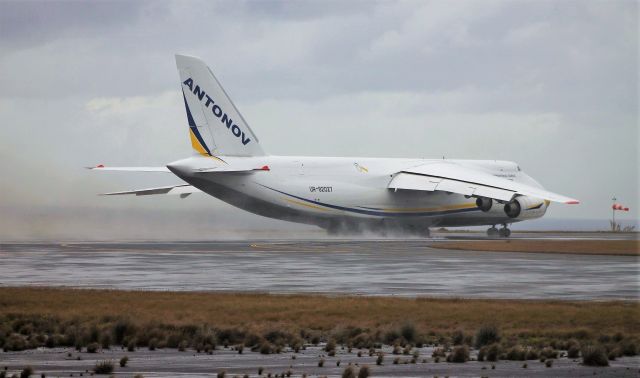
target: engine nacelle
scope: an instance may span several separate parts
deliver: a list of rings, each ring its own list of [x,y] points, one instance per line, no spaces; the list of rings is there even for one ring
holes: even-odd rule
[[[527,196],[519,196],[504,205],[504,212],[509,218],[522,220],[526,219],[539,218],[545,214],[549,202],[541,199]]]
[[[494,201],[490,198],[482,197],[478,197],[476,200],[476,204],[480,210],[484,212],[488,212],[492,207]]]

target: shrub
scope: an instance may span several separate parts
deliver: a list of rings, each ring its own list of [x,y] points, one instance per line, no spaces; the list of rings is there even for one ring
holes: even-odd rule
[[[432,357],[444,357],[446,356],[446,352],[445,352],[444,348],[435,348],[432,353]]]
[[[124,367],[126,366],[128,361],[128,357],[127,356],[123,356],[120,360],[119,363],[120,367]]]
[[[568,348],[567,353],[567,357],[570,358],[575,359],[573,358],[578,358],[580,354],[580,349],[578,345],[574,344],[573,344]]]
[[[34,372],[33,368],[29,366],[27,366],[22,370],[20,374],[20,378],[29,378]]]
[[[539,358],[539,354],[538,351],[532,348],[529,348],[526,353],[525,358],[527,360],[536,360]]]
[[[636,344],[632,341],[628,340],[628,341],[622,343],[621,346],[621,351],[624,356],[635,356],[639,353],[638,352]]]
[[[321,358],[318,362],[318,367],[322,367],[324,366],[324,362],[325,362],[324,358]]]
[[[148,349],[151,351],[155,351],[157,348],[158,342],[156,338],[151,338],[148,343]]]
[[[414,341],[416,337],[416,330],[415,326],[411,323],[406,323],[401,327],[400,332],[401,336],[408,342],[410,343]]]
[[[361,367],[358,373],[358,378],[368,378],[370,375],[371,374],[370,369],[367,365],[365,365]]]
[[[392,353],[396,355],[401,354],[401,349],[399,345],[395,345],[393,349]]]
[[[477,349],[483,346],[495,343],[500,341],[500,336],[497,327],[490,325],[486,325],[481,327],[480,327],[476,333],[475,338],[475,345]]]
[[[110,335],[108,334],[102,334],[100,340],[101,347],[104,349],[109,349],[111,345],[112,341],[112,339]]]
[[[111,374],[114,370],[114,366],[112,361],[108,360],[103,360],[105,361],[98,361],[95,366],[94,369],[94,373],[97,374]]]
[[[545,360],[545,366],[548,368],[552,367],[553,363],[554,360],[552,359],[549,359]]]
[[[328,341],[325,347],[325,351],[328,352],[335,351],[336,345],[335,341],[332,339]]]
[[[483,349],[484,351],[484,360],[494,362],[498,360],[498,358],[500,351],[498,344],[492,344],[490,345],[485,347],[481,349],[481,353]]]
[[[136,340],[132,338],[132,340],[131,338],[127,344],[127,350],[130,352],[134,352],[136,348]]]
[[[399,364],[400,360],[400,359],[401,358],[397,357],[393,360],[393,364],[395,365]]]
[[[94,342],[87,345],[87,352],[90,353],[97,353],[98,349],[99,349],[99,345],[98,344]]]
[[[477,360],[481,362],[484,361],[485,361],[486,357],[487,347],[482,347],[478,352],[477,356]]]
[[[412,347],[410,346],[412,345],[408,345],[404,348],[403,353],[405,355],[410,355]]]
[[[120,319],[113,327],[113,333],[115,338],[116,344],[122,345],[124,340],[125,336],[132,335],[135,331],[135,327],[131,321],[127,319]]]
[[[217,373],[217,378],[225,378],[226,374],[226,372],[224,371],[220,371],[222,372]]]
[[[242,344],[238,345],[237,348],[238,354],[242,354],[244,349],[244,345]]]
[[[21,351],[27,349],[27,344],[25,339],[21,334],[12,333],[9,337],[5,342],[3,348],[6,351]]]
[[[525,360],[526,354],[525,350],[522,347],[518,346],[513,346],[507,353],[507,360],[517,361],[521,361]]]
[[[392,344],[401,337],[399,332],[395,330],[391,330],[387,332],[386,332],[383,339],[384,343],[389,344],[389,345]]]
[[[183,352],[186,350],[187,344],[186,340],[182,340],[179,344],[178,347],[178,351]]]
[[[554,359],[558,358],[558,351],[550,347],[546,347],[541,350],[540,355],[546,359]]]
[[[258,375],[262,375],[264,370],[264,369],[263,367],[259,367],[258,370]]]
[[[349,366],[343,371],[342,376],[342,378],[356,378],[356,375],[354,370],[353,367]]]
[[[608,354],[608,359],[611,361],[615,361],[618,356],[620,355],[620,351],[617,349],[612,349]]]
[[[457,330],[453,332],[452,337],[452,343],[455,345],[461,345],[464,341],[465,336],[463,332],[461,330]]]
[[[266,341],[263,341],[261,345],[260,346],[259,350],[261,354],[270,354],[272,353],[272,349],[270,344]]]
[[[607,357],[604,352],[602,348],[593,346],[585,346],[581,351],[583,360],[583,364],[589,366],[607,366],[609,365]]]
[[[459,363],[463,363],[469,360],[469,350],[467,346],[465,345],[461,345],[463,346],[458,346],[454,347],[453,351],[447,356],[447,362]]]
[[[377,357],[376,362],[377,365],[382,365],[382,364],[384,360],[384,354],[381,352],[380,352]]]
[[[50,348],[54,348],[56,345],[56,341],[53,335],[48,335],[45,342],[45,347]],[[0,344],[1,346],[4,342],[4,340],[0,339]]]

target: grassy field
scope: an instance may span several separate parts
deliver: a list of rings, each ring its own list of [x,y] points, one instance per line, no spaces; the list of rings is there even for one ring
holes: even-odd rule
[[[617,255],[640,256],[640,241],[636,240],[528,240],[515,240],[452,241],[432,244],[434,247],[446,249],[505,252],[555,253],[579,254],[602,255]]]
[[[41,345],[86,345],[92,342],[107,344],[127,344],[168,346],[227,343],[251,346],[266,342],[276,345],[289,345],[333,339],[340,343],[369,347],[377,343],[417,343],[448,344],[456,335],[471,346],[478,330],[491,325],[498,328],[502,343],[530,345],[540,348],[574,339],[584,343],[637,343],[640,338],[640,302],[586,302],[452,299],[406,299],[386,297],[336,297],[305,295],[231,294],[188,292],[158,292],[30,288],[0,288],[0,343],[4,343],[5,349],[23,349]],[[20,337],[26,345],[13,347]]]

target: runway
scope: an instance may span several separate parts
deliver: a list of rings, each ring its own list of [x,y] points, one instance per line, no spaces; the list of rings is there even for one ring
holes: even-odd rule
[[[591,300],[620,299],[638,299],[638,281],[639,265],[637,256],[616,256],[460,251],[440,249],[430,240],[330,240],[191,242],[157,243],[0,244],[0,286],[54,286],[143,290],[154,290],[337,294],[399,296]]]

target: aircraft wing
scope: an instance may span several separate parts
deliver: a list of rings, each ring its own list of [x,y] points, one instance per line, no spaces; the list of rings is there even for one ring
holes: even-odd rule
[[[193,193],[201,193],[201,190],[187,184],[180,185],[160,187],[141,189],[126,191],[112,192],[100,194],[110,196],[117,195],[122,195],[135,194],[136,196],[164,194],[165,195],[180,195],[181,198],[184,198]]]
[[[555,202],[570,204],[579,204],[578,200],[544,190],[540,188],[520,183],[504,178],[495,176],[489,172],[464,166],[456,163],[443,161],[424,164],[403,170],[397,173],[388,185],[389,189],[397,189],[431,191],[440,191],[456,193],[468,196],[485,197],[508,202],[518,195],[530,196]]]

